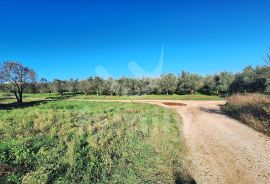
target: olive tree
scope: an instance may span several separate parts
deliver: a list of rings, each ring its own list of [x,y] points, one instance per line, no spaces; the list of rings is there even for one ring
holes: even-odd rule
[[[89,94],[89,84],[88,80],[82,80],[80,81],[79,82],[79,91],[83,92],[86,96],[87,95]]]
[[[97,96],[99,96],[100,92],[101,93],[103,86],[104,80],[103,79],[99,77],[95,77],[92,81],[92,85],[94,90],[95,90]]]
[[[203,78],[203,85],[201,89],[200,88],[200,92],[201,92],[208,95],[215,95],[217,91],[216,88],[216,84],[214,76],[209,75]]]
[[[203,83],[202,78],[202,77],[196,74],[194,74],[187,72],[183,71],[179,78],[178,79],[178,86],[177,91],[180,93],[189,94],[193,94],[199,90],[202,86]]]
[[[68,85],[69,91],[73,93],[73,95],[77,95],[76,94],[79,90],[79,83],[78,79],[71,79],[68,81]]]
[[[0,69],[0,77],[1,83],[4,83],[4,85],[9,91],[13,93],[16,98],[18,104],[24,103],[23,102],[23,94],[26,86],[31,83],[35,81],[36,74],[35,71],[27,67],[26,67],[20,63],[12,61],[8,61],[3,63]]]
[[[51,92],[50,86],[48,80],[45,78],[41,78],[38,84],[39,92],[42,93],[46,93]]]
[[[58,93],[62,96],[65,94],[63,93],[67,91],[66,82],[67,81],[58,80],[60,79],[55,79],[52,84],[54,89],[54,91]]]
[[[165,75],[161,75],[159,82],[159,85],[160,89],[168,95],[171,93],[175,93],[174,92],[176,88],[176,81],[177,83],[176,77],[172,74],[163,74]]]
[[[226,94],[227,93],[229,89],[231,84],[233,83],[234,79],[234,75],[232,73],[226,72],[222,72],[214,76],[216,91],[217,94],[222,95]]]

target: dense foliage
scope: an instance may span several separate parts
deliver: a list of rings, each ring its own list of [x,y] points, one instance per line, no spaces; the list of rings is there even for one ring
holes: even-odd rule
[[[0,168],[1,172],[0,183],[69,183],[173,183],[187,181],[190,179],[186,173],[183,163],[183,146],[179,129],[179,120],[177,115],[173,111],[163,108],[144,104],[139,106],[132,103],[118,103],[114,102],[108,103],[55,101],[57,102],[49,102],[36,106],[26,108],[0,111]]]

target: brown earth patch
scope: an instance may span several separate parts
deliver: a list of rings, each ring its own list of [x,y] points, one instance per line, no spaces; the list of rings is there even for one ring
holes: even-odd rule
[[[175,102],[162,102],[162,104],[170,106],[186,106],[186,104]]]

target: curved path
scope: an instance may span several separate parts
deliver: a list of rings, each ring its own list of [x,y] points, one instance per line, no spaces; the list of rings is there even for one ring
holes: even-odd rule
[[[255,131],[249,127],[234,120],[221,113],[219,105],[223,105],[225,102],[201,101],[190,101],[188,102],[182,102],[188,105],[186,107],[177,107],[177,112],[182,116],[184,125],[183,132],[190,150],[190,158],[192,165],[191,172],[198,183],[238,183],[249,184],[256,183],[270,183],[270,138],[262,134]]]
[[[189,149],[190,171],[197,183],[208,183],[206,184],[226,183],[230,184],[237,183],[237,184],[270,183],[270,138],[262,134],[255,131],[249,127],[225,115],[220,112],[220,105],[224,105],[225,101],[184,101],[168,100],[164,101],[160,100],[138,100],[132,102],[147,103],[168,107],[162,103],[166,102],[183,103],[187,106],[169,106],[175,109],[182,117],[184,126],[183,131],[184,136]],[[131,102],[131,100],[121,100],[121,102]]]

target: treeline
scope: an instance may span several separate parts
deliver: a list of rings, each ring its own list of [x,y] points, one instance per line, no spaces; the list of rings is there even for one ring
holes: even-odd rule
[[[239,93],[249,93],[256,92],[268,94],[270,93],[270,66],[263,66],[254,68],[250,66],[245,68],[242,72],[235,74],[228,72],[223,72],[213,75],[203,76],[183,71],[178,77],[173,74],[165,74],[155,78],[132,78],[124,77],[117,79],[110,78],[108,79],[104,79],[100,77],[90,77],[85,80],[78,80],[74,79],[66,80],[55,80],[50,82],[43,78],[40,81],[29,84],[28,85],[25,90],[26,93],[58,93],[62,95],[67,92],[75,94],[79,93],[83,93],[86,95],[135,95],[158,94],[193,94],[199,92],[204,94],[225,96],[230,94]]]

